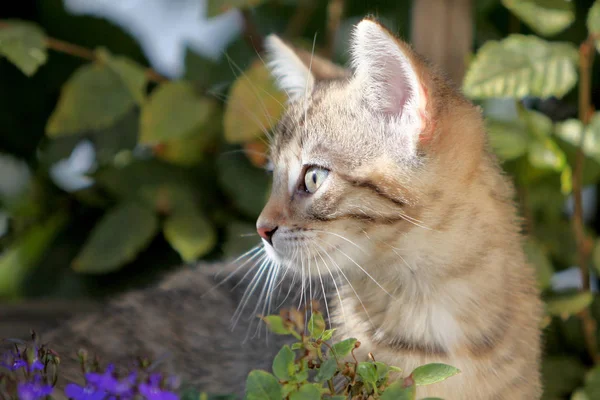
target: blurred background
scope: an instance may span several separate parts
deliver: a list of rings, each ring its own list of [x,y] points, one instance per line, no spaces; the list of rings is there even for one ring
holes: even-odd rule
[[[348,60],[347,39],[352,26],[367,14],[374,15],[444,70],[486,114],[492,146],[516,184],[524,229],[530,236],[525,248],[537,272],[547,305],[544,369],[547,399],[560,399],[587,393],[588,398],[600,398],[600,370],[595,369],[598,343],[595,322],[600,315],[595,271],[600,270],[596,189],[600,176],[600,117],[594,111],[600,101],[599,63],[592,64],[594,53],[600,46],[600,4],[591,0],[377,0],[24,0],[0,4],[0,337],[26,328],[32,319],[51,324],[59,316],[91,309],[93,304],[135,287],[151,284],[166,272],[205,260],[232,259],[257,243],[254,224],[269,192],[269,179],[264,170],[267,133],[281,115],[284,95],[276,90],[262,61],[262,37],[274,32],[303,47],[344,65]]]

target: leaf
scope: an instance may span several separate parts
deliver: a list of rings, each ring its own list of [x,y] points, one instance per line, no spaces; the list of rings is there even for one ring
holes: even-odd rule
[[[269,178],[265,171],[252,166],[246,157],[242,154],[237,154],[229,153],[217,159],[218,176],[220,185],[234,203],[237,208],[247,216],[251,218],[257,218],[267,201]]]
[[[274,375],[281,381],[289,381],[295,372],[295,355],[288,345],[284,345],[275,357],[273,361],[272,368]]]
[[[399,381],[394,383],[387,387],[380,397],[380,400],[416,400],[416,385],[411,385],[407,387],[403,387],[403,381]]]
[[[329,358],[321,364],[317,373],[314,379],[317,382],[324,382],[332,378],[335,374],[337,370],[338,366],[337,362],[335,358]]]
[[[320,338],[325,330],[326,325],[321,313],[315,310],[312,314],[310,319],[308,323],[308,330],[312,338],[316,339]]]
[[[567,166],[565,154],[553,140],[548,138],[533,141],[529,146],[528,158],[530,163],[536,168],[553,170],[556,171],[562,171]]]
[[[291,334],[291,330],[284,325],[283,320],[280,316],[274,315],[270,315],[262,318],[267,325],[270,331],[276,334],[282,335],[286,335]]]
[[[321,340],[326,341],[330,340],[332,338],[333,334],[335,331],[335,329],[330,329],[324,331],[321,337]]]
[[[590,9],[588,13],[587,20],[587,28],[590,34],[595,36],[596,38],[595,42],[597,51],[600,51],[600,0],[596,0]]]
[[[214,132],[215,127],[209,125],[214,123],[214,118],[218,115],[219,107],[214,100],[203,97],[196,93],[194,86],[187,82],[179,81],[163,83],[153,91],[149,99],[143,106],[140,121],[140,143],[153,144],[174,139],[182,139],[206,127],[208,132]]]
[[[4,249],[0,256],[0,298],[11,297],[16,297],[19,293],[19,287],[27,275],[38,263],[42,258],[58,234],[66,224],[68,220],[66,215],[62,213],[57,213],[45,221],[33,226],[28,230],[21,234],[17,240],[8,247]]]
[[[466,95],[473,98],[508,97],[518,99],[528,96],[547,98],[552,96],[561,97],[571,90],[577,81],[577,68],[578,51],[571,43],[549,42],[534,36],[514,34],[501,41],[490,41],[482,46],[471,63],[464,79],[463,88]]]
[[[526,153],[527,149],[527,133],[522,125],[515,121],[500,121],[494,120],[487,118],[486,122],[490,144],[495,153],[501,160],[506,161],[514,159],[519,157]]]
[[[96,274],[114,271],[123,265],[133,260],[137,254],[147,246],[158,230],[158,219],[152,210],[133,202],[125,202],[108,211],[94,228],[79,254],[73,262],[73,267],[77,272]]]
[[[599,162],[600,162],[600,112],[593,113],[593,115],[588,126],[584,128],[582,122],[576,119],[571,119],[557,123],[555,129],[556,135],[566,142],[578,148],[581,143],[581,135],[585,132],[583,147],[583,151],[585,155]]]
[[[61,94],[57,106],[46,124],[46,133],[52,137],[108,128],[126,115],[136,105],[136,99],[131,91],[136,82],[129,82],[130,77],[122,77],[109,63],[97,62],[85,65],[76,70],[62,88]]]
[[[378,375],[376,370],[376,366],[370,362],[359,362],[357,369],[357,373],[365,383],[368,383],[372,388],[375,387],[378,380]]]
[[[549,314],[557,316],[568,316],[579,313],[590,305],[593,300],[593,294],[589,292],[577,292],[575,293],[561,294],[548,299],[546,303],[546,307]]]
[[[137,103],[141,105],[144,101],[147,82],[146,72],[144,68],[129,58],[121,56],[114,56],[104,49],[99,49],[97,52],[98,59],[107,66],[121,79],[122,83]]]
[[[390,370],[390,367],[384,363],[380,362],[374,362],[374,364],[376,368],[378,380],[384,379],[388,374]]]
[[[575,20],[575,12],[573,2],[562,0],[502,0],[502,4],[529,26],[535,33],[544,36],[552,36],[562,31],[572,24]]]
[[[217,240],[215,231],[210,222],[197,210],[191,209],[184,212],[177,212],[167,218],[163,229],[165,237],[170,244],[180,255],[185,262],[191,262],[196,260],[209,252],[215,245]]]
[[[414,381],[417,386],[421,386],[428,385],[443,381],[461,372],[460,370],[450,365],[439,363],[433,363],[425,365],[416,368],[411,374]]]
[[[276,378],[271,374],[265,371],[259,370],[252,370],[249,374],[246,381],[246,393],[244,399],[247,400],[281,400],[282,398],[281,388]]]
[[[321,400],[321,391],[319,387],[312,384],[306,384],[301,386],[299,390],[290,394],[289,400]]]
[[[4,26],[0,29],[0,55],[4,56],[27,76],[32,76],[38,69],[42,65],[46,63],[47,59],[47,52],[45,40],[45,34],[41,28],[37,25],[32,23],[19,20],[2,20]]]
[[[207,150],[217,143],[220,133],[215,123],[210,123],[182,138],[175,138],[162,141],[157,144],[153,147],[154,155],[159,159],[177,165],[185,167],[197,165],[206,159]],[[220,116],[217,112],[213,117],[213,121],[220,121]]]
[[[284,110],[286,95],[278,89],[268,69],[261,60],[255,60],[250,67],[232,84],[224,117],[224,134],[227,141],[233,144],[237,144],[255,140],[261,137],[276,124]]]
[[[542,399],[552,399],[567,398],[570,393],[583,383],[583,377],[586,371],[586,367],[581,362],[578,357],[567,357],[545,356],[542,361],[541,375],[542,377],[542,385],[544,392]]]
[[[348,338],[340,342],[333,344],[331,349],[333,353],[338,360],[348,355],[354,349],[357,339],[352,338]]]
[[[220,14],[228,11],[235,8],[246,8],[255,7],[263,3],[266,0],[207,0],[207,17],[211,18]]]
[[[524,248],[529,262],[535,267],[536,271],[538,284],[542,290],[549,288],[551,283],[551,279],[554,273],[553,267],[546,251],[536,239],[530,238],[525,243]]]

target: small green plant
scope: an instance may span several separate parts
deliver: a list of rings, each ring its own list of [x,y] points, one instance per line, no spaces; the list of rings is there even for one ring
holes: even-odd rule
[[[271,373],[261,370],[253,370],[246,380],[246,400],[267,400],[284,399],[289,400],[336,399],[371,400],[416,399],[416,387],[440,382],[459,373],[458,369],[445,364],[437,363],[420,366],[406,377],[402,377],[402,369],[376,360],[375,356],[369,352],[369,361],[358,361],[354,351],[362,345],[356,338],[349,338],[339,341],[331,341],[335,329],[326,329],[326,324],[321,313],[314,308],[307,323],[304,313],[294,309],[284,309],[277,315],[262,317],[270,331],[278,335],[290,335],[297,339],[295,343],[283,346],[274,359]]]

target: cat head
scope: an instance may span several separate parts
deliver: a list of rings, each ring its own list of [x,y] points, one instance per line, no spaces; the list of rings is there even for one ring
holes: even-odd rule
[[[354,29],[351,39],[351,68],[346,70],[322,58],[291,47],[272,34],[266,40],[270,68],[280,87],[289,97],[288,107],[275,131],[270,151],[273,170],[272,193],[257,222],[257,228],[270,258],[282,265],[305,269],[311,274],[331,274],[340,269],[367,273],[385,260],[384,254],[393,255],[397,238],[410,238],[412,231],[430,229],[437,223],[429,211],[442,198],[460,198],[472,172],[477,169],[485,152],[482,119],[479,112],[407,45],[374,20],[365,18]]]

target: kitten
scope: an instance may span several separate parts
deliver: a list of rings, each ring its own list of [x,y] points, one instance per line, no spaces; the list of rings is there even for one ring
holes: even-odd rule
[[[540,324],[542,310],[533,270],[525,261],[513,197],[513,190],[487,146],[483,120],[478,110],[406,45],[371,18],[358,23],[351,38],[352,76],[340,72],[339,78],[320,81],[310,72],[327,62],[315,58],[308,65],[277,37],[269,37],[265,46],[271,53],[270,65],[282,89],[290,95],[290,105],[275,134],[270,153],[274,167],[272,194],[256,224],[270,258],[281,266],[315,276],[330,276],[337,279],[337,294],[329,306],[338,337],[356,337],[362,342],[359,352],[365,360],[369,351],[379,360],[401,367],[407,373],[423,363],[442,362],[458,367],[463,373],[444,382],[418,388],[417,397],[441,397],[445,399],[535,399],[541,397],[540,370]]]
[[[363,342],[357,354],[365,360],[371,351],[377,359],[400,367],[407,373],[423,363],[442,362],[458,367],[462,373],[443,382],[418,388],[417,398],[438,396],[447,400],[532,399],[540,398],[540,322],[542,311],[533,271],[525,262],[511,186],[488,149],[481,113],[406,45],[371,18],[357,24],[351,40],[352,72],[301,50],[291,48],[274,35],[265,40],[273,73],[290,98],[289,106],[275,132],[271,150],[273,169],[273,191],[256,225],[264,246],[249,258],[263,260],[257,280],[267,271],[267,283],[285,275],[293,293],[313,296],[319,289],[331,295],[323,299],[339,338],[354,337]],[[110,361],[121,362],[134,355],[171,355],[166,364],[188,381],[210,392],[242,394],[247,373],[254,368],[270,369],[272,359],[286,338],[275,336],[245,340],[254,314],[265,304],[298,304],[287,292],[268,285],[262,294],[258,282],[241,279],[257,269],[242,270],[218,288],[205,265],[195,270],[180,271],[156,288],[132,292],[109,304],[104,311],[73,320],[44,337],[64,356],[77,347],[84,347]],[[231,333],[227,328],[239,302],[248,310]],[[72,380],[77,374],[75,363],[63,361],[63,374]]]

